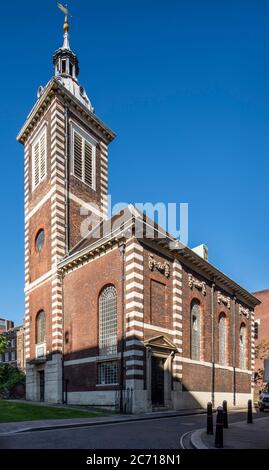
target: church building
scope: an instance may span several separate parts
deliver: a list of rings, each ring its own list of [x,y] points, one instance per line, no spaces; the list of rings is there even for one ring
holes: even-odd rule
[[[205,250],[199,254],[187,247],[178,247],[175,239],[131,206],[122,213],[114,215],[111,222],[107,215],[108,197],[108,148],[116,134],[97,116],[84,88],[78,83],[79,62],[69,43],[68,14],[64,26],[64,43],[53,55],[54,76],[44,88],[39,87],[37,100],[17,138],[24,145],[25,218],[25,333],[26,391],[28,400],[101,406],[126,412],[138,413],[164,409],[204,408],[209,400],[217,407],[225,398],[230,406],[245,406],[253,394],[254,352],[254,308],[260,301],[208,262]],[[89,213],[102,220],[86,238],[81,235],[81,227]],[[149,225],[152,229],[152,236],[144,236]],[[113,229],[108,232],[105,227],[112,222]]]

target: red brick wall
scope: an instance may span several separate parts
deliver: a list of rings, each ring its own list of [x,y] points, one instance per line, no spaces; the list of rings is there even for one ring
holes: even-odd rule
[[[218,392],[232,392],[233,388],[233,372],[228,370],[223,369],[215,368],[215,391]],[[250,388],[245,392],[250,392]]]
[[[211,392],[211,379],[212,369],[209,367],[188,363],[183,363],[183,390],[188,391],[200,391]]]
[[[166,306],[167,300],[166,287],[165,283],[158,282],[152,279],[151,278],[150,287],[150,323],[154,325],[158,325],[160,326],[167,327],[168,323],[168,319],[166,315]]]
[[[146,248],[144,251],[144,322],[163,328],[172,329],[173,321],[172,301],[173,295],[172,288],[173,290],[172,279],[172,264],[168,258]],[[166,278],[164,274],[160,273],[156,268],[152,272],[149,268],[149,256],[152,255],[156,261],[161,263],[168,262],[170,266],[170,277]],[[147,332],[144,333],[149,337]]]
[[[52,202],[48,201],[32,216],[29,222],[29,242],[30,252],[29,256],[30,268],[30,282],[32,282],[47,272],[51,269],[51,203]],[[37,250],[35,245],[36,237],[40,229],[44,229],[45,233],[45,239],[43,248],[39,253]]]
[[[194,298],[200,302],[201,316],[201,360],[209,363],[212,361],[211,350],[211,333],[212,329],[211,306],[212,291],[210,283],[200,275],[189,268],[183,265],[183,357],[190,358],[191,354],[190,329],[190,307]],[[214,357],[215,363],[219,364],[219,319],[221,314],[225,314],[227,325],[227,366],[233,366],[233,334],[234,334],[232,297],[216,285],[214,296],[214,320],[213,324],[214,338]],[[212,368],[208,367],[206,368],[195,364],[183,363],[183,384],[187,389],[194,390],[196,386],[201,387],[200,383],[206,388],[198,388],[197,390],[211,390],[212,384]],[[243,316],[239,316],[239,308],[236,303],[235,312],[236,323],[235,327],[236,335],[236,342],[235,346],[236,354],[236,367],[239,368],[239,336],[240,326],[243,322],[246,326],[247,340],[247,369],[250,369],[251,363],[251,318],[247,319]],[[215,368],[215,391],[226,391],[232,392],[233,388],[233,371]],[[236,373],[236,383],[241,384],[237,386],[237,392],[244,393],[242,392],[251,393],[251,378],[250,374]],[[203,295],[202,291],[194,287],[191,289],[188,282],[188,274],[192,274],[197,280],[206,282],[206,295]],[[226,297],[230,297],[231,301],[231,305],[230,309],[222,303],[217,303],[217,292],[219,291]],[[243,307],[247,306],[242,303]]]
[[[197,299],[200,303],[201,321],[201,360],[208,362],[211,362],[211,290],[210,286],[206,285],[206,295],[196,288],[190,289],[189,285],[188,274],[192,274],[197,280],[204,281],[206,280],[192,271],[185,266],[183,266],[183,272],[182,270],[183,278],[182,294],[183,304],[182,302],[183,310],[183,334],[184,338],[183,345],[183,356],[189,358],[191,357],[191,344],[190,339],[191,335],[190,324],[190,310],[192,301]]]
[[[233,356],[233,332],[232,309],[232,301],[231,304],[230,309],[222,303],[220,305],[217,301],[216,295],[215,293],[214,302],[214,310],[215,316],[214,321],[214,354],[215,362],[219,363],[219,321],[221,316],[224,315],[226,320],[226,365],[232,366]],[[228,294],[224,292],[218,289],[226,298]]]
[[[118,331],[118,337],[120,341],[121,329],[121,260],[119,252],[115,249],[109,253],[66,275],[64,279],[64,329],[65,337],[68,337],[68,341],[65,345],[65,356],[67,360],[99,355],[98,354],[98,303],[101,290],[108,284],[113,284],[117,291]]]
[[[236,392],[239,393],[250,393],[251,391],[251,376],[250,374],[238,373],[236,375]]]
[[[36,334],[36,318],[40,310],[44,310],[46,317],[46,346],[47,352],[52,350],[52,336],[51,313],[51,282],[49,281],[40,286],[36,289],[32,290],[29,295],[30,311],[30,350],[30,359],[35,358]]]
[[[114,389],[118,389],[119,386],[104,385],[100,385],[96,386],[98,382],[98,367],[97,363],[89,363],[87,364],[72,365],[65,367],[64,379],[68,381],[68,392],[78,392],[98,390],[102,390],[102,391]]]
[[[38,132],[44,128],[45,122],[47,125],[47,172],[46,176],[42,182],[38,185],[34,191],[32,191],[32,167],[33,147],[31,144],[29,147],[29,210],[31,211],[42,198],[48,193],[51,188],[50,184],[51,172],[51,161],[50,157],[51,151],[51,112],[49,109],[45,114],[42,120],[43,124],[42,124],[36,128],[31,137],[31,139],[35,139],[36,136],[38,136]],[[31,140],[32,144],[35,142]]]
[[[32,134],[31,139],[32,144],[29,147],[29,212],[36,207],[36,206],[44,197],[48,193],[51,188],[50,182],[51,174],[51,160],[50,156],[51,152],[51,112],[49,109],[45,114],[41,125],[39,124]],[[51,237],[51,210],[50,201],[48,201],[29,219],[29,242],[30,282],[32,282],[36,279],[41,276],[49,270],[51,266],[51,245],[50,241]],[[38,185],[34,191],[32,189],[32,183],[33,145],[35,137],[38,136],[40,130],[44,129],[45,123],[47,130],[47,171],[46,178]],[[35,246],[35,239],[38,232],[42,227],[45,231],[45,243],[44,248],[41,253],[37,253]]]
[[[240,357],[239,353],[240,347],[239,339],[240,329],[241,325],[244,324],[246,328],[246,342],[247,356],[246,365],[247,369],[251,369],[251,318],[247,319],[245,316],[239,315],[239,306],[237,302],[236,307],[236,316],[235,314],[236,325],[236,367],[240,368]],[[244,308],[247,308],[247,305],[242,304]]]
[[[97,141],[96,154],[96,190],[91,189],[90,187],[71,174],[72,170],[70,166],[69,192],[87,203],[92,203],[96,205],[101,209],[101,188],[100,181],[101,169],[100,146],[100,137],[95,134],[85,123],[76,116],[70,113],[70,118],[75,122]],[[81,224],[85,219],[85,215],[80,215],[80,206],[69,198],[69,218],[70,222],[69,231],[70,250],[81,240],[81,235],[80,231]]]

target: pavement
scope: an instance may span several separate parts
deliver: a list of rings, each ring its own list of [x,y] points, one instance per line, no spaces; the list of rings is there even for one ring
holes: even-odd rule
[[[263,413],[268,416],[261,417],[261,415],[254,417],[252,424],[247,424],[246,420],[230,424],[228,429],[224,429],[223,438],[223,449],[269,449],[269,413]],[[186,434],[184,441],[184,448],[207,449],[215,449],[215,436],[207,435],[206,429],[200,429]]]

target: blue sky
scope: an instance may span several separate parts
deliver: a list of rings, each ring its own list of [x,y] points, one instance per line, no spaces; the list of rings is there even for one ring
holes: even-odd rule
[[[268,246],[269,232],[268,209],[269,63],[269,2],[260,0],[135,0],[104,0],[98,3],[87,0],[69,0],[73,16],[71,23],[71,46],[79,56],[81,68],[80,82],[84,85],[99,117],[117,132],[118,137],[110,148],[110,191],[114,201],[189,202],[189,243],[191,247],[203,243],[209,246],[209,261],[250,291],[269,288],[268,267]],[[35,100],[38,86],[47,82],[53,74],[51,59],[54,51],[62,42],[62,16],[54,0],[28,1],[14,0],[1,4],[0,30],[1,52],[1,222],[0,236],[2,265],[0,273],[0,316],[21,322],[23,314],[23,147],[14,140]]]

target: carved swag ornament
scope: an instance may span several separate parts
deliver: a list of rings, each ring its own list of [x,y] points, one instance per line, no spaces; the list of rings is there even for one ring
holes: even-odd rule
[[[218,304],[222,304],[221,303],[225,305],[229,310],[231,306],[231,302],[230,298],[223,295],[222,295],[220,291],[218,291],[217,294],[217,300]]]
[[[205,297],[206,293],[206,283],[204,281],[200,281],[192,276],[192,274],[189,274],[188,278],[189,280],[189,286],[192,290],[194,286],[198,290],[202,291],[202,293]]]
[[[250,310],[248,308],[244,308],[243,306],[239,304],[239,314],[245,316],[248,320],[250,316]]]
[[[170,266],[168,262],[166,262],[162,263],[155,260],[153,256],[150,255],[149,258],[149,269],[152,271],[154,271],[154,269],[158,270],[160,273],[164,274],[166,278],[169,278],[170,274]]]

